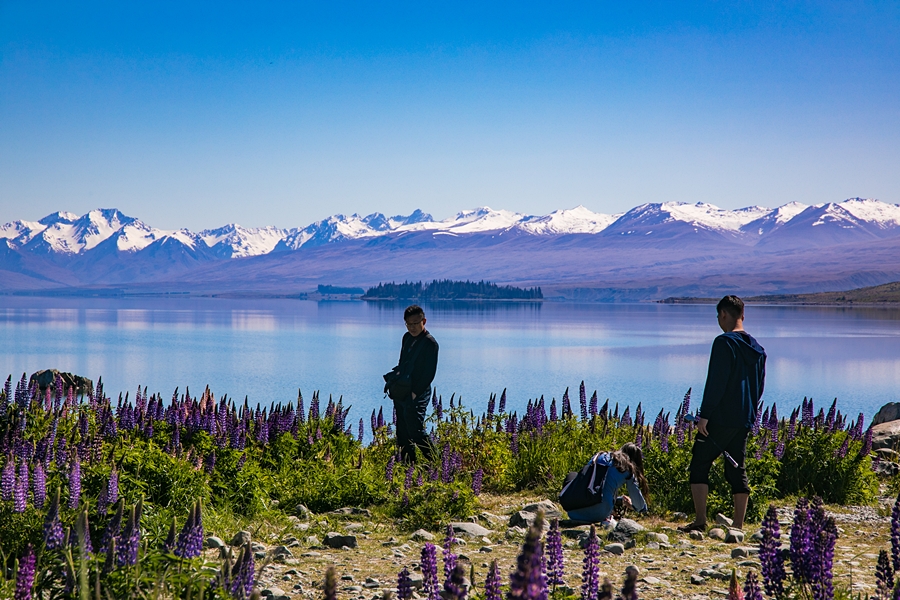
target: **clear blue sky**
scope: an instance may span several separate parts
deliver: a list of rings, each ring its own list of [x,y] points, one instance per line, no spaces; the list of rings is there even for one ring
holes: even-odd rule
[[[440,218],[479,204],[537,214],[581,204],[600,212],[618,212],[647,201],[704,201],[731,208],[755,204],[773,206],[794,200],[815,204],[859,195],[900,203],[900,4],[893,2],[659,2],[511,3],[259,2],[0,2],[0,221],[40,217],[59,208],[81,213],[95,207],[116,207],[157,227],[198,229],[226,224],[299,226],[337,212],[407,213],[420,207]]]

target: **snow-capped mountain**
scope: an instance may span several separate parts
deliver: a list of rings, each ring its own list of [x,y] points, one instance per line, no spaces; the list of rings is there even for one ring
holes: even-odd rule
[[[418,209],[408,216],[397,215],[389,218],[380,213],[373,213],[364,217],[357,214],[346,216],[339,214],[320,221],[315,222],[304,228],[291,230],[273,247],[273,251],[286,251],[297,250],[305,246],[313,247],[333,242],[375,236],[394,231],[402,227],[414,224],[432,222],[432,216]]]
[[[537,235],[572,234],[578,233],[585,234],[593,234],[601,232],[622,216],[622,214],[610,215],[593,212],[583,206],[579,206],[572,209],[557,210],[545,216],[526,217],[520,220],[515,226],[522,231]]]

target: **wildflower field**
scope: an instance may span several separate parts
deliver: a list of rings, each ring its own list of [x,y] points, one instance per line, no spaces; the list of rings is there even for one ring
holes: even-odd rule
[[[345,507],[366,508],[394,524],[398,531],[444,531],[450,521],[465,520],[479,511],[479,497],[529,490],[554,498],[567,472],[580,468],[597,451],[636,441],[644,450],[652,513],[692,512],[687,470],[695,428],[684,417],[691,412],[690,392],[654,416],[637,407],[602,404],[581,385],[575,402],[566,390],[560,400],[530,400],[523,414],[508,411],[505,391],[477,412],[436,395],[429,418],[431,453],[411,466],[399,461],[392,435],[393,418],[382,411],[353,420],[341,399],[322,401],[319,394],[261,408],[214,395],[209,389],[195,397],[187,391],[164,398],[139,387],[134,396],[107,397],[100,382],[88,396],[77,397],[59,381],[42,391],[23,378],[16,384],[9,378],[0,396],[0,558],[3,562],[0,597],[82,598],[167,597],[246,598],[254,594],[259,569],[249,543],[211,560],[202,551],[207,534],[227,535],[235,526],[307,509],[319,513]],[[748,474],[752,490],[748,520],[763,521],[760,584],[747,581],[748,595],[761,594],[760,585],[773,597],[832,598],[835,588],[811,585],[824,580],[836,532],[825,516],[821,503],[865,505],[876,501],[880,483],[872,468],[871,435],[861,414],[851,419],[832,403],[827,410],[805,399],[790,411],[767,405],[748,443]],[[560,544],[558,522],[547,531],[534,526],[526,536],[516,573],[501,574],[494,563],[487,581],[473,583],[471,594],[494,600],[507,593],[516,598],[581,597],[590,600],[613,596],[636,597],[634,576],[609,588],[593,574],[590,555],[599,551],[595,541],[586,544],[581,590],[565,588],[554,555]],[[438,581],[436,547],[426,543],[417,566],[426,578],[424,589],[429,598],[466,595],[465,571],[454,563],[452,528],[443,553],[444,577]],[[796,505],[807,525],[790,529],[791,553],[780,550],[780,532],[769,503],[803,496],[818,499]],[[719,462],[711,475],[710,512],[730,512],[731,495]],[[893,572],[900,558],[900,545],[880,564],[884,589],[893,589]],[[396,593],[404,600],[412,595],[401,570]],[[804,563],[793,554],[821,557]],[[337,592],[325,581],[325,597]],[[794,579],[783,577],[786,561]]]

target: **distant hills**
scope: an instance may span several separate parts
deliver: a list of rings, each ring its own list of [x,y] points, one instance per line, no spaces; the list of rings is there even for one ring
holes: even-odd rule
[[[601,214],[579,207],[536,216],[485,207],[464,211],[440,222],[418,209],[409,215],[336,215],[303,227],[246,228],[233,224],[199,232],[158,229],[114,209],[98,209],[81,216],[65,212],[54,213],[36,221],[12,221],[0,227],[0,291],[7,293],[78,294],[151,294],[162,293],[288,295],[314,291],[318,285],[369,287],[381,282],[426,279],[487,280],[524,287],[542,287],[545,298],[615,301],[659,299],[674,296],[801,294],[879,285],[900,279],[900,206],[869,199],[852,198],[844,201],[809,206],[794,202],[772,209],[756,206],[727,211],[710,204],[646,203],[617,216]]]

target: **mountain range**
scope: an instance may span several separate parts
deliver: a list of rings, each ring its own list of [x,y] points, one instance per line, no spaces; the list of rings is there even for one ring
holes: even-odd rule
[[[365,286],[391,280],[486,279],[499,283],[543,286],[546,296],[590,300],[642,300],[677,295],[706,296],[725,291],[748,294],[820,292],[900,280],[900,206],[871,199],[851,198],[841,202],[810,205],[792,202],[773,209],[757,206],[728,211],[707,203],[649,203],[615,215],[596,213],[581,206],[538,216],[481,207],[439,221],[418,209],[409,215],[335,215],[301,228],[224,226],[199,232],[157,229],[116,209],[97,209],[82,215],[59,211],[36,221],[15,220],[0,227],[0,290],[7,293],[167,293],[293,295],[314,289],[317,284]]]

